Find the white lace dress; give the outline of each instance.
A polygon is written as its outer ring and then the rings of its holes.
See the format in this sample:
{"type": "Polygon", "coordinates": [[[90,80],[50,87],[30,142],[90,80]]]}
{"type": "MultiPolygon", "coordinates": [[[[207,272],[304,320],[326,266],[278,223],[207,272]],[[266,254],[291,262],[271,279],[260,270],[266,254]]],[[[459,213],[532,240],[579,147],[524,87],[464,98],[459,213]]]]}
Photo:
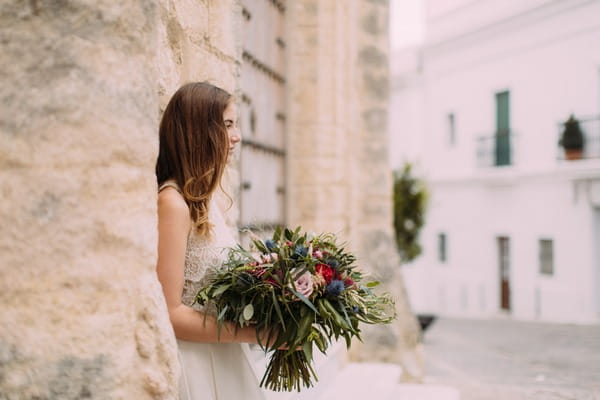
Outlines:
{"type": "MultiPolygon", "coordinates": [[[[180,400],[264,400],[265,396],[250,362],[248,344],[226,343],[212,344],[177,340],[182,374],[180,385],[180,400]]],[[[196,293],[202,286],[207,270],[222,265],[226,258],[226,248],[236,244],[231,232],[227,225],[214,199],[209,205],[209,221],[214,225],[211,241],[200,238],[193,227],[189,233],[185,258],[184,285],[182,296],[182,303],[203,312],[201,305],[193,304],[196,293]]],[[[159,191],[168,186],[180,191],[175,182],[167,181],[160,187],[159,191]]]]}

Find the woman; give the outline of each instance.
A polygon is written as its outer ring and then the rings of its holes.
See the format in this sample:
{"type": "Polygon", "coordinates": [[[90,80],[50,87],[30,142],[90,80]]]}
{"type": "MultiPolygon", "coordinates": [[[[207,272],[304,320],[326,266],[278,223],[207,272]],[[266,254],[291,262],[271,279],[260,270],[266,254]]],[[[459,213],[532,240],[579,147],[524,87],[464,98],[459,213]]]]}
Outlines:
{"type": "Polygon", "coordinates": [[[206,82],[186,84],[175,93],[166,108],[160,124],[160,143],[156,172],[159,187],[158,202],[158,254],[157,273],[162,286],[170,318],[177,340],[182,373],[179,396],[183,400],[216,399],[222,400],[247,399],[265,399],[242,346],[248,343],[256,343],[255,329],[251,327],[240,328],[235,332],[233,324],[225,323],[219,338],[215,316],[194,303],[195,294],[202,285],[207,270],[222,264],[226,257],[225,248],[236,245],[214,196],[221,190],[221,179],[227,162],[240,138],[237,128],[236,108],[232,96],[225,91],[206,82]]]}

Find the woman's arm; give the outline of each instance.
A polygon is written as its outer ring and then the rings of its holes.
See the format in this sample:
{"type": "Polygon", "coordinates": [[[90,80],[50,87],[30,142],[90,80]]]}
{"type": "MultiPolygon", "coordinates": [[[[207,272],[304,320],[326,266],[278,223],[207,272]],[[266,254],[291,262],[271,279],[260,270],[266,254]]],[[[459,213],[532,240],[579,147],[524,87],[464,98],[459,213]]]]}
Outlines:
{"type": "Polygon", "coordinates": [[[161,283],[170,318],[176,337],[183,340],[199,342],[222,343],[241,342],[256,343],[256,336],[254,328],[249,327],[239,328],[236,335],[233,323],[225,322],[219,338],[216,318],[209,314],[205,317],[204,313],[199,312],[181,302],[184,280],[184,267],[188,233],[191,226],[188,207],[181,195],[173,188],[167,187],[158,194],[158,253],[157,272],[158,278],[161,283]]]}

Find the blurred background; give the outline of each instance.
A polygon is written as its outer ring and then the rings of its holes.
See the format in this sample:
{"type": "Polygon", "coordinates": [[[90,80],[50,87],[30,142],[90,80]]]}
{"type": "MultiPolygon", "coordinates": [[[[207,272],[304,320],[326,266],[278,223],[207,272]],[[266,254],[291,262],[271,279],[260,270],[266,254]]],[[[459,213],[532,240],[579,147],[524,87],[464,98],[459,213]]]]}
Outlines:
{"type": "Polygon", "coordinates": [[[411,304],[416,313],[440,317],[425,334],[427,381],[453,382],[465,399],[553,399],[557,398],[590,399],[600,398],[600,342],[600,138],[600,1],[518,1],[416,0],[391,2],[391,70],[390,157],[392,168],[402,172],[396,182],[396,230],[404,240],[400,244],[409,260],[402,268],[411,304]],[[424,221],[410,211],[410,206],[426,209],[424,221]],[[410,246],[420,225],[416,247],[410,246]]]}
{"type": "MultiPolygon", "coordinates": [[[[177,396],[178,365],[175,343],[156,275],[156,184],[154,174],[160,115],[174,91],[185,82],[207,80],[235,94],[243,140],[227,176],[227,188],[235,200],[227,221],[245,243],[248,229],[265,236],[280,224],[336,233],[357,255],[361,264],[396,298],[398,320],[390,326],[365,330],[364,343],[355,343],[348,353],[342,344],[316,360],[320,383],[301,394],[269,394],[270,399],[356,399],[374,395],[382,399],[444,400],[599,399],[600,390],[600,0],[221,0],[23,1],[0,2],[0,180],[1,184],[0,289],[0,399],[171,399],[177,396]]],[[[260,372],[264,359],[256,353],[256,368],[260,372]]]]}

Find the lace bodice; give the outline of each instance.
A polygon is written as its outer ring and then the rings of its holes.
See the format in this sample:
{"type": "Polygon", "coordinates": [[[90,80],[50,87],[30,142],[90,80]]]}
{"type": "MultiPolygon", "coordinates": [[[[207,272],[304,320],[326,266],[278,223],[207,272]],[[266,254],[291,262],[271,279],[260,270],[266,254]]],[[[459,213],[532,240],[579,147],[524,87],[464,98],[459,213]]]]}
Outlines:
{"type": "MultiPolygon", "coordinates": [[[[213,225],[212,232],[212,237],[208,239],[200,237],[192,224],[188,237],[185,257],[184,278],[184,283],[182,295],[182,303],[198,310],[202,310],[201,306],[193,303],[198,290],[201,289],[206,282],[207,274],[211,269],[218,268],[227,260],[228,253],[227,248],[235,246],[236,242],[233,236],[231,229],[227,224],[214,196],[209,203],[208,220],[213,225]]],[[[164,187],[170,186],[181,192],[178,186],[172,181],[166,181],[159,189],[160,192],[164,187]]]]}

